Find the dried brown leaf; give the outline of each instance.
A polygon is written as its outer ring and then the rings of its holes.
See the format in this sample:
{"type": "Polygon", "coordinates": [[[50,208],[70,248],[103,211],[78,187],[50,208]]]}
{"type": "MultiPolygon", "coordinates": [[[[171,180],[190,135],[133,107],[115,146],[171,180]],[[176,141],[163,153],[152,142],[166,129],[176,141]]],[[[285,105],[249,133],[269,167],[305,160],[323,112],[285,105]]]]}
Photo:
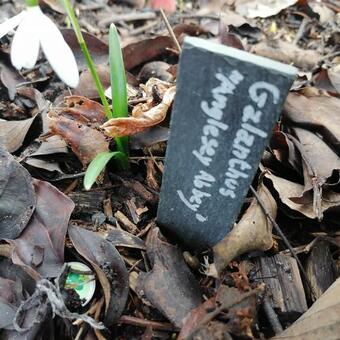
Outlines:
{"type": "Polygon", "coordinates": [[[64,101],[62,106],[55,109],[58,113],[62,113],[63,115],[68,116],[79,121],[80,122],[96,124],[96,123],[101,124],[106,120],[105,112],[103,106],[97,102],[89,99],[83,96],[72,95],[74,96],[68,96],[64,98],[64,101]]]}
{"type": "Polygon", "coordinates": [[[304,340],[335,339],[339,339],[340,329],[340,304],[339,300],[340,292],[340,278],[338,278],[326,292],[294,323],[282,333],[271,339],[276,340],[281,340],[285,339],[294,340],[304,340]]]}
{"type": "Polygon", "coordinates": [[[132,136],[131,135],[130,143],[131,149],[141,149],[146,147],[150,147],[154,145],[168,140],[169,134],[169,128],[167,128],[160,126],[157,125],[155,126],[145,130],[144,132],[138,133],[132,136]]]}
{"type": "Polygon", "coordinates": [[[138,280],[138,290],[142,295],[142,291],[148,300],[164,315],[179,328],[184,325],[184,319],[189,312],[201,304],[201,293],[200,288],[195,278],[188,268],[179,249],[159,239],[159,230],[156,228],[149,232],[147,242],[147,254],[154,268],[149,272],[144,274],[140,274],[138,280]]]}
{"type": "Polygon", "coordinates": [[[250,18],[260,17],[263,18],[269,17],[277,14],[284,9],[293,5],[298,1],[296,0],[236,0],[236,11],[240,14],[250,18]]]}
{"type": "Polygon", "coordinates": [[[104,233],[103,232],[103,237],[109,242],[115,246],[131,248],[144,250],[146,249],[145,242],[140,238],[130,233],[120,229],[113,229],[109,231],[104,233]]]}
{"type": "Polygon", "coordinates": [[[334,87],[337,91],[339,94],[340,92],[340,66],[339,64],[334,66],[328,70],[328,75],[331,82],[334,87]]]}
{"type": "MultiPolygon", "coordinates": [[[[290,181],[267,172],[264,176],[272,182],[274,189],[278,192],[280,199],[283,204],[287,206],[291,209],[300,213],[309,218],[314,219],[318,217],[317,213],[314,211],[313,204],[313,193],[309,191],[309,194],[305,195],[305,199],[299,203],[298,201],[292,198],[301,197],[304,191],[304,186],[300,184],[290,181]]],[[[340,205],[340,194],[335,192],[329,191],[324,191],[321,200],[321,212],[323,213],[329,209],[340,205]]]]}
{"type": "MultiPolygon", "coordinates": [[[[158,37],[147,39],[130,44],[126,46],[122,49],[124,63],[127,71],[131,70],[137,66],[145,63],[149,61],[156,60],[163,56],[169,56],[178,55],[177,49],[173,39],[169,36],[158,36],[158,37]]],[[[185,35],[193,36],[197,36],[208,32],[201,27],[196,25],[190,24],[180,24],[173,27],[174,34],[181,44],[181,42],[185,35]]]]}
{"type": "Polygon", "coordinates": [[[317,13],[319,16],[319,20],[321,24],[332,23],[334,22],[335,17],[335,13],[325,4],[314,2],[309,2],[309,6],[312,8],[313,12],[317,13]]]}
{"type": "Polygon", "coordinates": [[[321,134],[328,144],[333,145],[336,149],[340,150],[340,116],[338,113],[340,110],[340,99],[334,97],[320,96],[315,96],[307,97],[294,93],[290,93],[287,98],[284,107],[284,118],[295,126],[303,127],[321,134]]]}
{"type": "Polygon", "coordinates": [[[60,2],[59,0],[41,0],[42,3],[48,6],[53,10],[61,14],[65,14],[65,10],[63,6],[60,2]]]}
{"type": "Polygon", "coordinates": [[[83,256],[86,260],[90,262],[94,269],[102,286],[105,299],[105,325],[109,326],[116,322],[117,322],[125,307],[129,290],[128,273],[126,267],[122,258],[114,246],[98,234],[81,228],[73,226],[69,228],[69,235],[72,242],[79,254],[83,256]]]}
{"type": "Polygon", "coordinates": [[[161,61],[151,61],[153,62],[146,63],[142,68],[138,75],[138,79],[139,78],[141,82],[146,83],[150,78],[154,77],[167,82],[172,81],[174,77],[173,76],[169,71],[170,66],[168,63],[161,61]]]}
{"type": "MultiPolygon", "coordinates": [[[[96,65],[107,63],[109,55],[109,49],[107,44],[106,44],[95,36],[91,34],[86,32],[82,32],[83,36],[92,58],[96,65]]],[[[73,29],[69,29],[61,29],[61,33],[62,33],[65,40],[72,50],[76,59],[78,67],[81,69],[86,69],[86,64],[84,56],[77,39],[73,29]]]]}
{"type": "Polygon", "coordinates": [[[299,140],[299,142],[294,139],[292,139],[296,147],[297,147],[301,154],[303,166],[304,182],[304,192],[302,196],[294,198],[295,202],[302,203],[305,201],[309,191],[313,190],[313,208],[319,220],[321,220],[323,216],[322,211],[322,192],[327,186],[327,181],[332,175],[334,171],[340,172],[340,159],[334,151],[320,138],[316,134],[304,129],[298,128],[293,129],[299,140]]]}
{"type": "Polygon", "coordinates": [[[237,302],[241,299],[244,293],[236,288],[223,285],[219,289],[216,298],[216,302],[220,304],[233,305],[228,311],[228,323],[229,331],[236,335],[241,336],[247,335],[249,338],[253,338],[252,330],[253,324],[255,318],[256,310],[256,296],[254,295],[247,298],[238,303],[237,302]]]}
{"type": "Polygon", "coordinates": [[[322,90],[329,91],[327,92],[336,94],[337,90],[336,89],[331,82],[329,75],[329,71],[327,68],[323,67],[314,75],[314,86],[319,89],[322,90]]]}
{"type": "Polygon", "coordinates": [[[311,50],[301,49],[295,45],[281,40],[277,40],[270,45],[266,42],[261,42],[253,46],[251,50],[255,54],[282,62],[288,64],[292,64],[298,67],[305,69],[313,69],[320,60],[321,56],[317,51],[311,50]]]}
{"type": "Polygon", "coordinates": [[[147,39],[134,43],[128,45],[122,49],[124,63],[127,71],[131,70],[137,66],[158,58],[165,55],[172,55],[177,53],[173,51],[175,51],[176,47],[172,38],[168,36],[158,36],[158,37],[147,39]]]}
{"type": "Polygon", "coordinates": [[[44,181],[34,180],[34,185],[37,198],[36,209],[28,225],[18,238],[14,240],[7,241],[14,246],[12,257],[13,263],[26,267],[32,268],[44,277],[56,277],[59,273],[61,268],[64,263],[64,244],[70,216],[74,208],[74,202],[49,183],[44,181]]]}
{"type": "Polygon", "coordinates": [[[36,204],[36,197],[33,186],[32,179],[28,171],[17,162],[12,155],[11,155],[0,146],[0,238],[15,239],[23,231],[30,219],[34,211],[36,204]]]}
{"type": "Polygon", "coordinates": [[[25,82],[25,78],[11,65],[10,61],[5,59],[2,55],[1,58],[2,59],[0,63],[1,67],[0,72],[0,79],[2,84],[7,88],[9,97],[10,100],[13,101],[16,93],[17,91],[17,85],[21,84],[25,82]]]}
{"type": "Polygon", "coordinates": [[[102,132],[98,130],[98,125],[103,123],[105,120],[105,114],[101,105],[84,97],[77,96],[65,97],[64,106],[56,108],[48,113],[48,120],[51,133],[60,136],[71,146],[72,150],[77,156],[84,166],[88,164],[98,153],[102,152],[109,151],[109,142],[102,132]]]}
{"type": "Polygon", "coordinates": [[[0,142],[5,146],[8,151],[12,153],[19,149],[22,145],[29,130],[34,121],[38,115],[35,115],[34,117],[23,120],[11,120],[13,121],[0,120],[0,142]]]}
{"type": "Polygon", "coordinates": [[[111,119],[102,125],[101,128],[103,128],[106,134],[111,137],[119,137],[131,135],[141,132],[145,130],[150,127],[158,124],[164,120],[169,109],[174,99],[177,87],[173,86],[165,90],[162,101],[161,103],[155,106],[150,108],[150,101],[146,104],[137,105],[134,109],[132,113],[132,117],[121,118],[117,118],[111,119]]]}
{"type": "Polygon", "coordinates": [[[55,135],[48,138],[44,139],[39,147],[34,153],[30,154],[30,157],[35,157],[51,155],[56,154],[64,154],[68,152],[67,150],[67,146],[64,140],[63,140],[58,136],[55,135]]]}
{"type": "MultiPolygon", "coordinates": [[[[266,216],[256,199],[254,198],[251,204],[244,214],[239,222],[234,227],[229,234],[214,247],[214,252],[215,266],[220,273],[229,263],[234,258],[244,253],[257,250],[265,251],[271,248],[273,243],[272,236],[272,224],[266,216]]],[[[269,214],[275,219],[277,210],[276,202],[266,187],[261,183],[258,189],[258,194],[269,214]]]]}

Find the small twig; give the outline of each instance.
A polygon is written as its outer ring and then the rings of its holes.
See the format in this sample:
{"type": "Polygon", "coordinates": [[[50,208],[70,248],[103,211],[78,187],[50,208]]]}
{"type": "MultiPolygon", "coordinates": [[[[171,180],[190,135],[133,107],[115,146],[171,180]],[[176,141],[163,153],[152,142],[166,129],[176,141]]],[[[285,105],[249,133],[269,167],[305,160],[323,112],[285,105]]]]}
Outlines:
{"type": "MultiPolygon", "coordinates": [[[[85,314],[88,315],[93,315],[96,311],[100,302],[100,300],[96,301],[93,301],[92,305],[91,306],[85,314]]],[[[72,323],[73,326],[79,326],[83,324],[84,322],[82,319],[78,319],[73,322],[72,323]]]]}
{"type": "Polygon", "coordinates": [[[137,261],[130,267],[130,268],[128,272],[131,273],[133,269],[134,270],[142,261],[142,259],[141,259],[137,261]]]}
{"type": "Polygon", "coordinates": [[[130,36],[135,36],[143,33],[147,31],[149,32],[150,30],[159,24],[159,22],[157,21],[152,21],[154,22],[147,23],[147,24],[132,30],[129,33],[130,36]]]}
{"type": "Polygon", "coordinates": [[[296,45],[303,36],[306,30],[306,28],[311,19],[304,17],[299,28],[297,33],[294,39],[293,45],[294,44],[296,45]]]}
{"type": "Polygon", "coordinates": [[[340,55],[340,51],[337,51],[330,53],[326,55],[319,59],[318,63],[320,63],[326,60],[337,56],[340,55]]]}
{"type": "Polygon", "coordinates": [[[152,222],[148,223],[148,225],[137,234],[137,237],[141,238],[147,234],[151,228],[155,226],[155,225],[154,221],[150,221],[152,222]]]}
{"type": "Polygon", "coordinates": [[[156,161],[156,160],[153,154],[152,153],[151,149],[149,147],[148,149],[149,154],[151,158],[151,159],[156,166],[160,172],[161,173],[163,174],[163,171],[159,165],[156,161]]]}
{"type": "Polygon", "coordinates": [[[126,315],[124,315],[119,319],[119,323],[132,325],[135,326],[147,328],[145,327],[151,327],[152,329],[165,331],[172,332],[177,331],[177,330],[172,324],[168,323],[164,323],[142,319],[139,318],[126,315]]]}
{"type": "Polygon", "coordinates": [[[179,52],[183,52],[182,51],[181,47],[178,41],[170,24],[163,10],[164,9],[160,9],[160,12],[163,20],[171,37],[173,40],[179,52]]]}
{"type": "Polygon", "coordinates": [[[269,300],[268,296],[265,296],[264,299],[264,305],[263,303],[265,313],[272,328],[276,335],[282,332],[283,330],[282,326],[279,320],[277,315],[271,305],[269,300]]]}
{"type": "MultiPolygon", "coordinates": [[[[104,297],[102,297],[98,302],[97,308],[94,315],[94,319],[97,321],[99,321],[100,314],[104,304],[104,297]]],[[[99,329],[94,329],[95,335],[96,335],[98,340],[106,340],[106,338],[104,337],[99,329]]]]}
{"type": "Polygon", "coordinates": [[[136,235],[139,231],[136,225],[130,221],[128,217],[124,215],[121,211],[117,211],[114,215],[114,216],[117,220],[119,222],[123,225],[125,230],[134,235],[136,235]]]}
{"type": "Polygon", "coordinates": [[[56,177],[48,180],[52,182],[55,181],[55,182],[67,179],[73,179],[80,178],[84,176],[85,176],[85,172],[79,172],[81,173],[71,174],[61,174],[56,177]]]}
{"type": "Polygon", "coordinates": [[[301,263],[294,250],[289,241],[283,233],[280,227],[269,213],[265,207],[261,199],[255,189],[251,186],[250,185],[250,189],[254,195],[266,216],[270,221],[272,223],[275,230],[279,235],[289,250],[291,254],[297,262],[298,266],[305,281],[310,291],[310,294],[315,298],[315,294],[307,275],[301,263]]]}
{"type": "Polygon", "coordinates": [[[76,334],[75,340],[80,340],[83,334],[83,333],[85,326],[86,325],[82,324],[78,331],[77,336],[76,334]]]}
{"type": "Polygon", "coordinates": [[[67,195],[71,192],[78,186],[79,181],[78,179],[74,179],[76,180],[72,181],[70,185],[65,189],[64,194],[67,195]]]}
{"type": "Polygon", "coordinates": [[[130,160],[145,160],[154,159],[159,160],[163,160],[166,158],[163,156],[154,156],[154,154],[151,158],[151,156],[141,156],[133,157],[129,157],[130,160]]]}
{"type": "Polygon", "coordinates": [[[131,12],[133,13],[119,14],[114,14],[111,16],[107,17],[99,22],[99,26],[105,26],[110,23],[112,22],[116,23],[121,22],[125,22],[149,20],[155,19],[157,17],[155,12],[139,12],[141,13],[135,12],[131,12]]]}
{"type": "Polygon", "coordinates": [[[92,4],[87,5],[77,4],[77,8],[78,6],[79,10],[84,11],[91,11],[98,10],[106,7],[105,6],[104,4],[100,4],[94,3],[92,4]]]}
{"type": "Polygon", "coordinates": [[[221,20],[221,17],[218,15],[214,15],[208,14],[204,15],[200,14],[182,14],[178,16],[180,17],[178,18],[185,19],[209,19],[219,21],[221,20]]]}

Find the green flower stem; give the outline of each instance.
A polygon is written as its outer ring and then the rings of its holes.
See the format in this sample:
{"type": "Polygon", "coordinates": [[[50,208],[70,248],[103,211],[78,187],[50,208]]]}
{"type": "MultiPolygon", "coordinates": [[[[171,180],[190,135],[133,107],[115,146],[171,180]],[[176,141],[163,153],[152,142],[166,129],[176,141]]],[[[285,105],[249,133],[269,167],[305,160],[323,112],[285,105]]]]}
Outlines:
{"type": "MultiPolygon", "coordinates": [[[[101,83],[93,61],[91,56],[89,52],[85,41],[81,32],[81,30],[73,8],[69,0],[61,0],[66,11],[69,17],[71,22],[77,39],[84,56],[85,60],[93,78],[99,95],[105,111],[107,118],[109,119],[113,118],[111,109],[105,95],[103,87],[101,83]]],[[[28,1],[34,1],[32,0],[25,0],[28,1]]]]}
{"type": "Polygon", "coordinates": [[[26,6],[31,7],[38,6],[39,4],[39,0],[25,0],[26,6]]]}
{"type": "MultiPolygon", "coordinates": [[[[75,34],[84,56],[88,67],[90,71],[99,95],[104,108],[105,113],[108,119],[113,118],[113,114],[111,110],[108,102],[105,95],[104,89],[102,85],[95,67],[94,63],[90,54],[88,50],[87,46],[80,29],[79,23],[74,12],[74,10],[69,0],[61,0],[62,3],[69,17],[73,27],[75,34]]],[[[117,146],[117,150],[127,155],[127,146],[125,141],[119,138],[115,138],[116,146],[117,146]]],[[[26,0],[29,1],[35,1],[33,0],[26,0]]],[[[122,167],[125,168],[125,166],[122,167]]]]}

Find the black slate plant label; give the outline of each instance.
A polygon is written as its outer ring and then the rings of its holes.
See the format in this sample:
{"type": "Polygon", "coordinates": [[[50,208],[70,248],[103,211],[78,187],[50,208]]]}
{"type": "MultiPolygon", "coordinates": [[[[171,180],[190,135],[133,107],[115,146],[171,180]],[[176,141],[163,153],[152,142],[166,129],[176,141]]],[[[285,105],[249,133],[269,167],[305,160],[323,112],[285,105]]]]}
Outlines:
{"type": "Polygon", "coordinates": [[[169,232],[181,242],[192,248],[203,248],[214,245],[224,237],[233,226],[257,169],[263,152],[271,135],[273,127],[280,113],[284,101],[297,72],[295,68],[262,57],[197,38],[185,38],[180,62],[176,96],[173,110],[158,212],[157,221],[164,230],[169,232]]]}

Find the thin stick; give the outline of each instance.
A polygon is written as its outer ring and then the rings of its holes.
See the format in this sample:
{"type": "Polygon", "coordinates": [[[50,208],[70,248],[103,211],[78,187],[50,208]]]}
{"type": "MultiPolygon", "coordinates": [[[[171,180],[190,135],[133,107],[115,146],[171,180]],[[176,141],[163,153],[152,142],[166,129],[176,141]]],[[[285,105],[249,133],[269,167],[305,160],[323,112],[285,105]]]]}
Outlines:
{"type": "Polygon", "coordinates": [[[302,21],[297,33],[294,39],[293,44],[295,44],[296,45],[303,36],[305,33],[307,26],[310,21],[310,19],[305,17],[302,21]]]}
{"type": "Polygon", "coordinates": [[[265,207],[261,199],[254,188],[250,185],[250,189],[254,195],[262,209],[267,218],[268,218],[273,225],[275,230],[279,235],[289,250],[291,254],[297,262],[298,266],[305,281],[310,291],[310,294],[316,299],[315,294],[307,275],[303,267],[294,250],[289,241],[283,233],[280,227],[269,213],[265,207]]]}
{"type": "Polygon", "coordinates": [[[340,51],[337,51],[330,53],[322,57],[319,61],[319,63],[328,59],[331,58],[338,56],[340,53],[340,51]]]}
{"type": "Polygon", "coordinates": [[[179,52],[183,52],[182,51],[181,47],[178,41],[170,24],[163,10],[164,9],[160,9],[160,12],[163,20],[171,37],[173,40],[179,52]]]}
{"type": "Polygon", "coordinates": [[[76,334],[75,340],[79,340],[81,337],[83,333],[85,325],[84,327],[84,324],[82,324],[78,331],[77,336],[76,334]]]}
{"type": "Polygon", "coordinates": [[[150,327],[156,330],[160,330],[164,331],[173,332],[177,330],[172,324],[168,323],[164,323],[142,319],[139,318],[126,315],[124,315],[119,319],[119,323],[132,325],[147,328],[145,327],[150,327]]]}
{"type": "MultiPolygon", "coordinates": [[[[103,306],[104,304],[104,297],[102,297],[98,302],[97,308],[95,312],[94,317],[96,321],[99,321],[99,317],[103,306]]],[[[94,329],[95,335],[96,335],[98,340],[106,340],[106,339],[102,334],[100,330],[96,329],[94,329]]]]}

